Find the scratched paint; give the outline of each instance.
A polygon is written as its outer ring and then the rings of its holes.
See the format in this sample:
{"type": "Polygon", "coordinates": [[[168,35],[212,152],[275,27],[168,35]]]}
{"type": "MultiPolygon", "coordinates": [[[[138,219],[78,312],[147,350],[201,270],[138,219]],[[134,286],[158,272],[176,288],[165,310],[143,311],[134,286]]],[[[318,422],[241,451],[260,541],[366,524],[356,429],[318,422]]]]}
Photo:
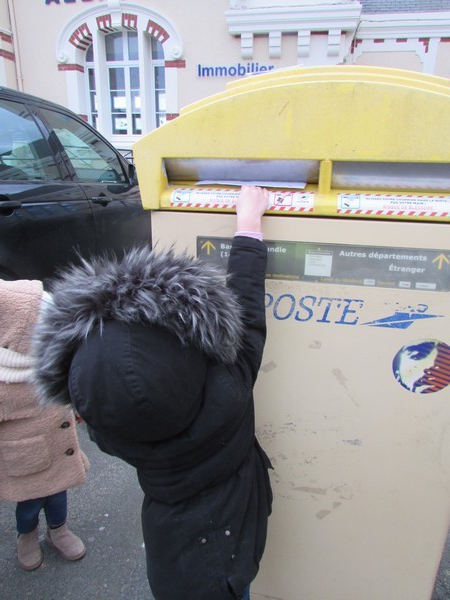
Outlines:
{"type": "Polygon", "coordinates": [[[346,391],[347,395],[350,399],[356,406],[360,406],[360,403],[357,402],[350,393],[347,387],[348,380],[344,374],[339,368],[334,368],[336,369],[332,369],[332,373],[338,382],[342,387],[346,391]]]}
{"type": "Polygon", "coordinates": [[[277,364],[272,360],[262,365],[260,369],[265,373],[268,373],[272,371],[277,368],[277,364]]]}
{"type": "Polygon", "coordinates": [[[331,509],[329,510],[323,509],[316,513],[316,517],[319,519],[322,519],[328,516],[342,504],[341,502],[334,502],[331,509]]]}
{"type": "Polygon", "coordinates": [[[287,292],[276,297],[270,293],[266,293],[266,307],[274,318],[279,321],[293,320],[299,323],[313,321],[320,323],[333,323],[337,325],[356,325],[359,320],[358,312],[362,309],[365,302],[361,299],[330,297],[318,297],[311,295],[306,295],[299,298],[287,292]]]}

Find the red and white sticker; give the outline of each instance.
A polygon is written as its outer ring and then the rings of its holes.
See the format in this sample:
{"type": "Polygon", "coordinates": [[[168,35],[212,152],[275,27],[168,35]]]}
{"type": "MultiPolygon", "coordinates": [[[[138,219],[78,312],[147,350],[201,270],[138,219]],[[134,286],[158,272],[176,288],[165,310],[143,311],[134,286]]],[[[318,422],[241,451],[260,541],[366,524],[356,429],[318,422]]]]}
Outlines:
{"type": "Polygon", "coordinates": [[[445,217],[450,216],[450,196],[424,195],[392,194],[339,194],[337,210],[339,214],[386,216],[445,217]]]}
{"type": "MultiPolygon", "coordinates": [[[[190,188],[177,188],[172,191],[170,201],[170,206],[180,208],[234,209],[239,195],[239,189],[190,188]]],[[[311,212],[314,207],[314,194],[310,192],[276,191],[269,191],[269,201],[268,212],[311,212]]]]}

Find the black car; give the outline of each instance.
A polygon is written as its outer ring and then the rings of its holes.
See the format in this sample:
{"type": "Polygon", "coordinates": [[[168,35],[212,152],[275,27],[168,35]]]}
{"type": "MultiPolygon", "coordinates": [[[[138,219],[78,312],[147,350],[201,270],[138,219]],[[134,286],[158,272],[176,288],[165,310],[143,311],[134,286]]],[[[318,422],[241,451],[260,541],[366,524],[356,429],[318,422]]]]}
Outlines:
{"type": "Polygon", "coordinates": [[[138,245],[151,243],[150,213],[142,207],[135,169],[112,145],[74,113],[58,105],[14,90],[0,87],[0,279],[39,279],[46,283],[57,274],[60,269],[79,262],[81,258],[109,254],[122,255],[125,250],[138,245]]]}

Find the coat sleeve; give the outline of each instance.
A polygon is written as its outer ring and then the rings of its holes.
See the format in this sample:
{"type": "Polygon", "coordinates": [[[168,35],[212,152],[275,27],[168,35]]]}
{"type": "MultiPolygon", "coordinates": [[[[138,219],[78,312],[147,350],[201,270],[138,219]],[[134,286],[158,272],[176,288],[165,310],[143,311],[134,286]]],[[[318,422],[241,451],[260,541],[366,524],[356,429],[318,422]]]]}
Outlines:
{"type": "Polygon", "coordinates": [[[239,355],[238,362],[244,366],[249,371],[252,385],[255,382],[261,362],[266,336],[265,301],[265,280],[267,260],[267,246],[262,242],[253,238],[241,236],[236,236],[233,241],[228,266],[228,285],[235,293],[242,307],[244,330],[242,345],[239,355]]]}

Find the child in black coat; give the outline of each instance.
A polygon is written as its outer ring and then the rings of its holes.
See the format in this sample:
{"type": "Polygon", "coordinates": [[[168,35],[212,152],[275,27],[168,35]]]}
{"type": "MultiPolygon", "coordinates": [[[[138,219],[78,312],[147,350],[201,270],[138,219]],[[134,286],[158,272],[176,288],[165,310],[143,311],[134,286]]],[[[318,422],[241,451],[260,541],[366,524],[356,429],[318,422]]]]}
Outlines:
{"type": "Polygon", "coordinates": [[[227,600],[249,598],[249,585],[256,575],[264,549],[272,498],[268,472],[271,463],[255,438],[253,389],[261,362],[266,334],[264,298],[267,249],[262,241],[261,220],[268,203],[268,191],[255,187],[242,187],[237,207],[237,229],[230,254],[227,277],[214,265],[171,252],[159,254],[146,248],[129,253],[121,261],[100,260],[69,271],[53,289],[53,306],[38,329],[34,349],[38,364],[36,382],[44,398],[73,405],[88,425],[91,437],[102,450],[122,459],[135,467],[145,496],[141,513],[149,581],[155,600],[227,600]]]}

